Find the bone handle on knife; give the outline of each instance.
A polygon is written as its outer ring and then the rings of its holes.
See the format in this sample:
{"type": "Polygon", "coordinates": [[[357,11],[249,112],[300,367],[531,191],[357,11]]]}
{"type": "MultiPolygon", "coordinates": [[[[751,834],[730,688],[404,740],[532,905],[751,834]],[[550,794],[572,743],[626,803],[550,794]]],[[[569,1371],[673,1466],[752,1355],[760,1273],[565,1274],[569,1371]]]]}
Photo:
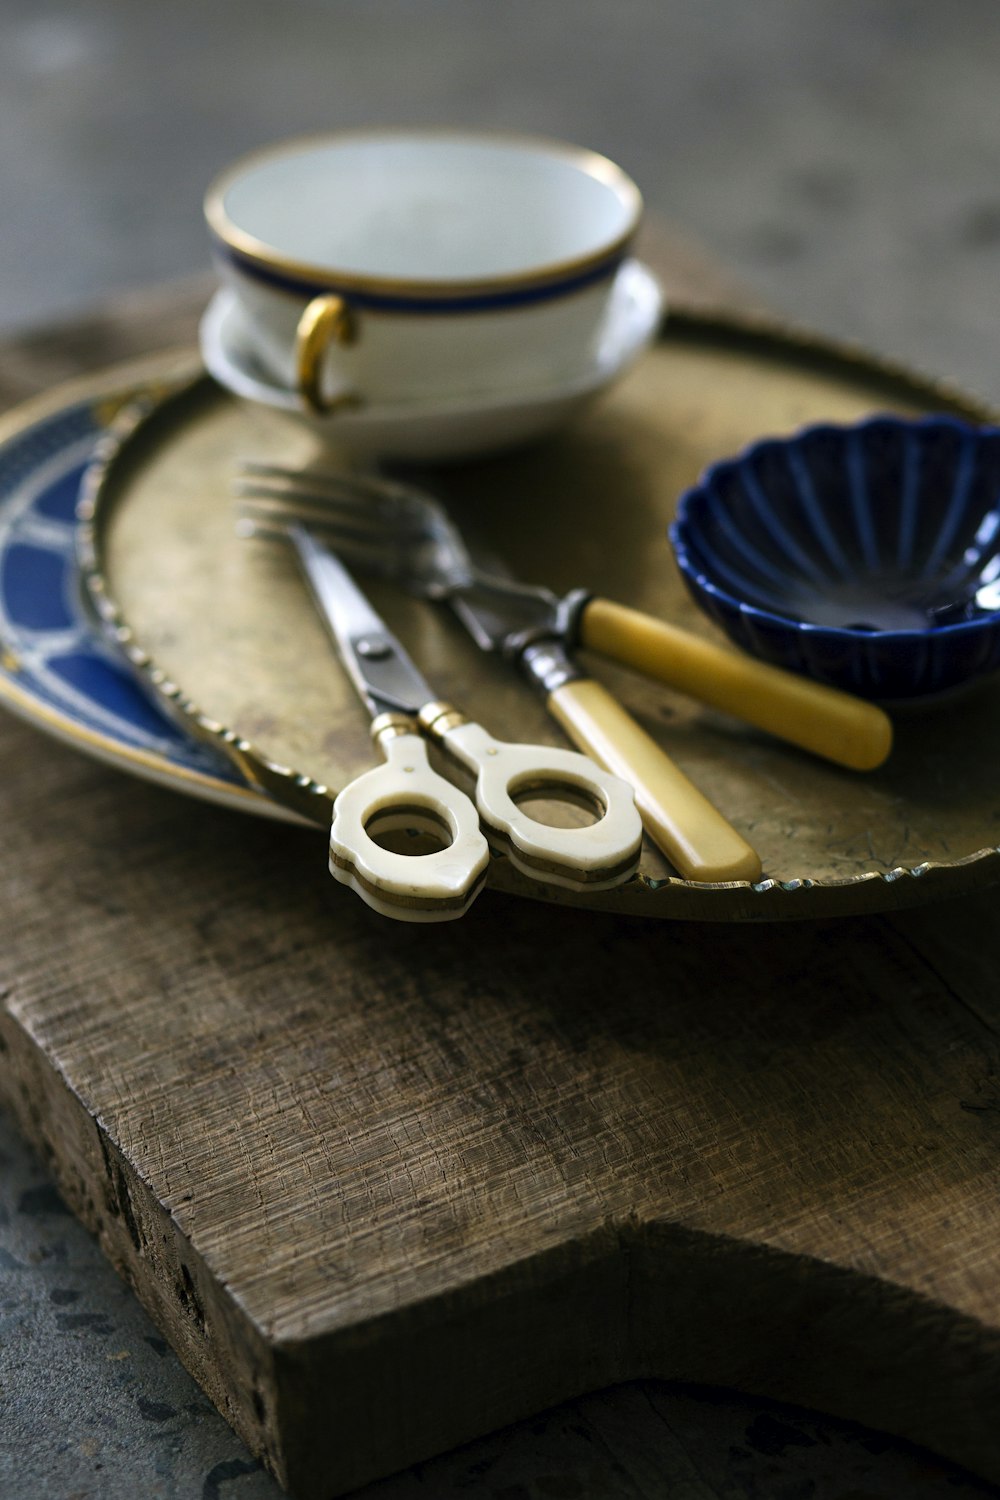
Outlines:
{"type": "Polygon", "coordinates": [[[887,715],[876,705],[714,643],[635,610],[595,597],[584,605],[579,626],[580,644],[785,740],[855,770],[871,770],[885,762],[892,745],[892,725],[887,715]]]}
{"type": "Polygon", "coordinates": [[[761,878],[761,861],[754,850],[601,684],[591,679],[577,677],[554,688],[547,696],[547,707],[575,744],[607,769],[633,786],[636,804],[647,833],[685,879],[703,882],[752,881],[761,878]]]}

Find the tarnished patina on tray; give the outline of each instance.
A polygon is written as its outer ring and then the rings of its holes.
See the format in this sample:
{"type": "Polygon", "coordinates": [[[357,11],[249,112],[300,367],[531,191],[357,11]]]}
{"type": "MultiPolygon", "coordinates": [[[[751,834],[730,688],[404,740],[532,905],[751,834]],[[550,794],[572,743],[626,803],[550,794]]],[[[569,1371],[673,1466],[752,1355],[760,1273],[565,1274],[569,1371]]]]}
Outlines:
{"type": "MultiPolygon", "coordinates": [[[[322,824],[333,793],[373,762],[365,717],[340,669],[286,548],[237,538],[231,492],[235,462],[245,456],[301,465],[330,460],[307,430],[283,415],[248,407],[202,378],[122,414],[88,480],[81,559],[94,601],[122,648],[177,714],[225,749],[266,796],[322,824]]],[[[664,533],[678,495],[707,464],[755,439],[819,420],[847,421],[876,410],[955,412],[980,421],[995,416],[983,403],[891,364],[755,319],[673,312],[660,342],[633,373],[574,427],[545,445],[494,460],[422,473],[421,482],[440,493],[475,539],[504,556],[519,575],[563,590],[579,584],[710,635],[677,576],[664,533]]],[[[1000,744],[1000,697],[989,683],[947,704],[897,716],[896,748],[884,769],[861,776],[808,756],[627,672],[595,661],[588,663],[762,854],[766,878],[757,884],[703,885],[677,879],[654,848],[646,847],[637,877],[614,892],[585,896],[546,887],[545,898],[650,916],[729,921],[805,918],[893,908],[969,890],[1000,878],[1000,800],[993,767],[1000,744]]],[[[455,698],[499,736],[559,741],[558,731],[530,691],[503,662],[480,655],[445,608],[372,585],[374,599],[443,696],[455,698]]],[[[538,896],[503,859],[494,859],[489,882],[496,888],[538,896]]]]}

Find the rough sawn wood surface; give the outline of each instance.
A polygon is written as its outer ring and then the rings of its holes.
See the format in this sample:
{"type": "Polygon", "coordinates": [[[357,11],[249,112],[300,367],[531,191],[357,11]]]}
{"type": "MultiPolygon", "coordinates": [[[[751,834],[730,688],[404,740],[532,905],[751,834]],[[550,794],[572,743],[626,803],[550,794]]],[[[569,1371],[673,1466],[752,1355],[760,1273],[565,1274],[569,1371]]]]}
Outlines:
{"type": "MultiPolygon", "coordinates": [[[[333,1495],[576,1392],[647,1373],[736,1386],[851,1417],[931,1447],[1000,1479],[996,1402],[1000,1369],[996,895],[989,893],[892,917],[780,928],[647,923],[486,896],[461,923],[438,929],[390,927],[325,881],[323,836],[241,817],[120,776],[0,716],[3,828],[0,1089],[79,1213],[231,1423],[297,1495],[333,1495]]],[[[105,323],[105,357],[139,352],[186,330],[196,299],[182,293],[174,305],[105,323]]],[[[3,368],[10,394],[48,380],[45,360],[23,345],[3,368]]]]}

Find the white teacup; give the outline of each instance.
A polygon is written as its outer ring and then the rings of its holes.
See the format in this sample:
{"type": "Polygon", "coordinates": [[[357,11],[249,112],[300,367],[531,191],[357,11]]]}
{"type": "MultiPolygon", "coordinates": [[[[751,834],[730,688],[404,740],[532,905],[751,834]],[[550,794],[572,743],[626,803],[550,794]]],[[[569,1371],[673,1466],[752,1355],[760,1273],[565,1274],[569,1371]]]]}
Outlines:
{"type": "Polygon", "coordinates": [[[261,362],[277,380],[298,391],[308,411],[328,412],[343,404],[380,404],[550,383],[580,370],[592,358],[615,276],[639,224],[643,203],[634,182],[609,160],[586,150],[529,138],[443,131],[410,130],[344,134],[290,142],[247,157],[217,179],[207,194],[205,210],[221,275],[234,292],[261,362]]]}

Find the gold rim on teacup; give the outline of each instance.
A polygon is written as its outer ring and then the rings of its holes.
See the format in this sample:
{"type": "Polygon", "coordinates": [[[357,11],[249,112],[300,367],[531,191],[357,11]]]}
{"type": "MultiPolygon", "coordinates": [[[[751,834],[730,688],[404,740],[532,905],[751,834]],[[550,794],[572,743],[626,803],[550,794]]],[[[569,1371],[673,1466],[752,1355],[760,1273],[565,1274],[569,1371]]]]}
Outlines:
{"type": "Polygon", "coordinates": [[[624,171],[596,152],[539,137],[441,128],[348,131],[298,138],[248,154],[221,174],[207,191],[204,210],[220,272],[244,301],[267,363],[294,386],[307,413],[325,414],[372,398],[372,371],[376,397],[385,395],[386,371],[395,390],[414,381],[414,339],[436,341],[439,355],[419,367],[419,380],[440,387],[442,378],[441,333],[428,333],[434,322],[457,320],[447,339],[448,356],[466,361],[454,367],[458,384],[491,368],[510,378],[511,360],[539,362],[539,343],[578,358],[599,320],[600,304],[624,260],[642,215],[642,195],[624,171]],[[288,233],[308,255],[323,237],[315,232],[327,220],[308,211],[309,172],[322,184],[324,170],[332,173],[325,214],[351,185],[351,153],[358,152],[357,181],[364,185],[365,154],[387,148],[396,182],[376,205],[383,207],[401,192],[404,210],[420,200],[407,197],[414,168],[398,169],[426,149],[431,183],[452,150],[460,172],[476,171],[477,154],[488,164],[494,151],[501,174],[513,161],[524,182],[508,198],[507,211],[545,190],[569,194],[563,218],[550,220],[545,234],[506,246],[498,261],[493,238],[481,239],[466,275],[454,263],[439,277],[418,264],[414,275],[390,274],[399,255],[375,253],[373,270],[364,269],[365,246],[334,238],[326,261],[295,258],[268,241],[280,238],[274,186],[286,161],[292,183],[298,170],[305,185],[288,233]],[[518,322],[518,353],[491,315],[505,311],[531,314],[529,323],[518,322]],[[345,355],[332,390],[323,388],[333,350],[363,343],[365,353],[345,355]],[[249,205],[231,202],[234,187],[249,192],[249,205]],[[264,217],[252,196],[263,191],[264,217]],[[576,242],[582,246],[578,254],[563,254],[576,242]],[[236,221],[247,215],[255,232],[236,221]],[[423,331],[405,332],[411,321],[423,331]]]}
{"type": "Polygon", "coordinates": [[[643,199],[635,182],[614,162],[595,151],[544,137],[515,133],[442,128],[350,130],[297,137],[247,153],[213,179],[204,199],[204,214],[215,240],[241,260],[298,280],[316,292],[341,290],[400,296],[453,298],[547,286],[622,259],[634,237],[643,213],[643,199]],[[626,227],[598,251],[563,259],[522,272],[474,278],[404,278],[347,271],[291,258],[233,223],[224,205],[230,187],[252,167],[319,147],[376,139],[395,140],[407,137],[519,147],[565,161],[618,194],[628,214],[626,227]]]}

